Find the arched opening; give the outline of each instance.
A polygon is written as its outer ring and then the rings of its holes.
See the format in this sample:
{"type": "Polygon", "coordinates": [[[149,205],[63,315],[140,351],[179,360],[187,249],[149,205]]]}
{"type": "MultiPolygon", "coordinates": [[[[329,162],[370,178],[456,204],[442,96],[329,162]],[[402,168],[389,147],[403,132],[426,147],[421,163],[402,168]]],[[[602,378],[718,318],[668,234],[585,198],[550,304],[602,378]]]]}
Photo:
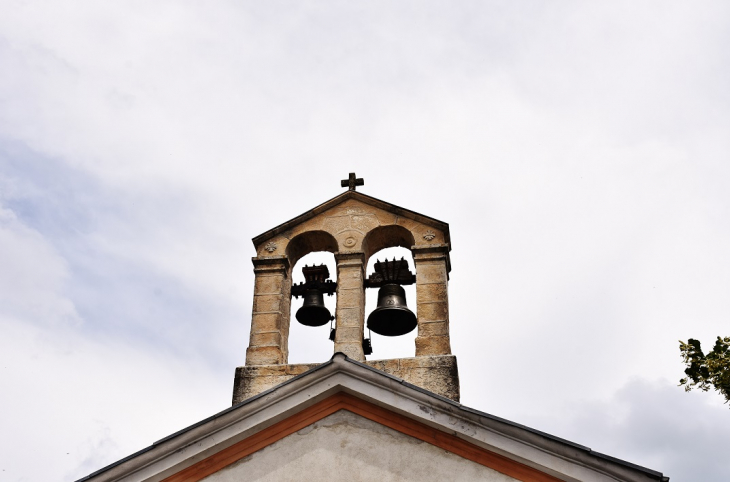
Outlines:
{"type": "MultiPolygon", "coordinates": [[[[366,260],[366,277],[374,272],[374,265],[377,260],[394,259],[406,259],[411,272],[415,274],[415,266],[410,249],[415,243],[413,233],[403,226],[393,225],[376,227],[363,238],[363,249],[366,260]]],[[[417,329],[405,335],[394,337],[382,336],[374,333],[370,334],[365,327],[365,337],[371,337],[373,348],[373,354],[368,357],[372,359],[384,359],[410,357],[415,356],[415,338],[417,334],[417,329]]],[[[378,289],[372,288],[366,290],[365,320],[367,325],[367,318],[377,306],[378,289]]],[[[416,314],[416,285],[408,285],[403,287],[406,293],[406,298],[409,309],[416,314]]]]}
{"type": "Polygon", "coordinates": [[[365,237],[362,244],[365,257],[368,263],[372,255],[386,248],[399,247],[406,248],[410,255],[410,249],[415,243],[413,234],[407,229],[398,225],[379,226],[369,232],[365,237]]]}
{"type": "MultiPolygon", "coordinates": [[[[304,303],[303,297],[296,298],[292,297],[290,311],[289,356],[289,363],[301,363],[324,362],[332,356],[333,350],[333,342],[329,339],[330,323],[318,327],[301,325],[294,316],[304,303]]],[[[306,265],[319,265],[324,264],[328,269],[330,274],[329,279],[337,281],[336,262],[333,254],[328,252],[312,252],[301,257],[293,267],[291,279],[293,284],[300,283],[306,281],[301,269],[306,265]]],[[[324,304],[331,314],[335,315],[336,301],[336,295],[323,295],[324,304]]]]}
{"type": "MultiPolygon", "coordinates": [[[[371,337],[373,352],[367,359],[380,359],[405,358],[415,356],[415,340],[418,330],[417,328],[407,334],[395,337],[383,336],[371,332],[365,327],[365,337],[371,337]]],[[[399,246],[393,246],[380,249],[369,256],[366,269],[366,276],[370,276],[374,271],[374,265],[378,260],[382,261],[403,258],[408,262],[408,267],[412,274],[416,273],[412,254],[410,250],[399,246]]],[[[365,320],[373,311],[377,306],[379,288],[368,288],[366,293],[365,320]]],[[[416,315],[416,284],[403,286],[408,308],[416,315]]]]}
{"type": "Polygon", "coordinates": [[[309,253],[323,251],[333,253],[337,252],[338,248],[337,240],[330,234],[324,231],[309,231],[298,235],[289,242],[286,249],[286,254],[292,266],[298,262],[301,258],[309,253]]]}
{"type": "MultiPolygon", "coordinates": [[[[337,242],[333,236],[323,231],[310,231],[299,235],[292,239],[287,247],[286,252],[292,266],[290,280],[294,284],[306,281],[301,269],[307,265],[311,266],[324,264],[329,270],[329,279],[336,281],[337,277],[336,262],[333,253],[337,251],[337,242]]],[[[329,324],[317,327],[301,325],[296,319],[295,314],[301,308],[304,301],[302,297],[296,298],[292,297],[290,306],[289,349],[289,363],[301,363],[324,362],[332,356],[333,348],[333,342],[329,340],[329,324]],[[290,340],[296,340],[293,344],[290,340]]],[[[335,295],[330,296],[324,295],[324,304],[333,316],[336,305],[335,295]]]]}

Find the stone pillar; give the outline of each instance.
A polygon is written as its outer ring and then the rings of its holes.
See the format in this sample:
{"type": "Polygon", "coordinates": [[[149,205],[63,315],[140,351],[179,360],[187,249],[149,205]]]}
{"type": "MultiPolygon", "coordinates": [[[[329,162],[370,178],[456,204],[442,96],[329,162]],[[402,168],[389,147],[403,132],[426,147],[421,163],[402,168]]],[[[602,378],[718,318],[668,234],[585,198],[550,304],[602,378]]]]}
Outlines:
{"type": "Polygon", "coordinates": [[[351,252],[349,253],[336,253],[335,257],[337,264],[337,283],[335,352],[340,352],[357,361],[365,361],[362,345],[364,330],[364,317],[365,295],[364,289],[365,259],[364,252],[351,252]]]}
{"type": "Polygon", "coordinates": [[[451,355],[449,327],[448,286],[448,274],[450,270],[449,247],[446,243],[442,245],[415,246],[411,248],[413,254],[416,271],[418,335],[415,341],[416,349],[416,356],[451,355]]]}
{"type": "Polygon", "coordinates": [[[291,281],[289,275],[289,262],[286,256],[274,256],[253,258],[255,278],[254,295],[250,340],[246,355],[246,365],[251,366],[280,364],[286,364],[288,360],[288,335],[289,329],[291,281]]]}

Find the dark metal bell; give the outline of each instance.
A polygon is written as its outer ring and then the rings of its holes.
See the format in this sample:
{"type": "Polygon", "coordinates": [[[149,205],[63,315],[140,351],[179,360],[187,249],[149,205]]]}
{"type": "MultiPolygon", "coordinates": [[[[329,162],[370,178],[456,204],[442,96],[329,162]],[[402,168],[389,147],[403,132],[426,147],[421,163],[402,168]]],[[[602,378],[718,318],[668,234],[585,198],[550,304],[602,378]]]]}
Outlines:
{"type": "Polygon", "coordinates": [[[398,336],[406,334],[412,331],[417,325],[417,319],[415,314],[407,307],[406,302],[405,291],[399,284],[385,284],[379,290],[377,307],[369,316],[367,322],[367,326],[371,331],[384,336],[398,336]]]}
{"type": "Polygon", "coordinates": [[[304,295],[304,301],[302,306],[296,313],[296,319],[302,324],[308,326],[321,326],[326,324],[333,318],[324,304],[322,291],[315,289],[307,289],[304,295]]]}

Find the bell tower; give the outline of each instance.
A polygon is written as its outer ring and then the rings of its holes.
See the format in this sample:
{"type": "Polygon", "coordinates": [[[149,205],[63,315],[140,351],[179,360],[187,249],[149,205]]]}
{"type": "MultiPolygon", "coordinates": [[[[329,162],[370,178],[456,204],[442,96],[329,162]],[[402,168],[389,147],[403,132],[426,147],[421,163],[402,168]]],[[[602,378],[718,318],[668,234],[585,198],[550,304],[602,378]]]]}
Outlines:
{"type": "Polygon", "coordinates": [[[308,326],[320,326],[334,321],[331,339],[335,345],[333,350],[442,396],[459,401],[459,385],[456,357],[450,353],[448,287],[450,267],[450,238],[448,224],[366,195],[355,190],[365,182],[350,172],[349,178],[341,181],[341,186],[349,188],[345,192],[252,239],[258,256],[253,258],[255,281],[250,338],[245,365],[236,369],[233,398],[235,404],[299,375],[323,362],[308,364],[288,364],[289,327],[292,296],[304,296],[304,306],[294,315],[298,322],[308,326]],[[384,336],[398,336],[417,329],[414,357],[382,360],[366,360],[371,353],[370,340],[364,336],[366,327],[384,336]],[[336,259],[337,282],[330,281],[327,266],[303,267],[304,283],[292,284],[292,270],[298,260],[309,253],[319,251],[332,252],[336,259]],[[411,273],[405,260],[378,261],[370,275],[366,273],[367,262],[372,255],[383,249],[396,246],[408,248],[414,257],[415,273],[411,273]],[[378,289],[378,305],[365,322],[365,289],[378,289]],[[402,285],[416,284],[416,315],[408,307],[402,285]],[[337,296],[334,316],[329,312],[321,300],[324,294],[337,296]]]}

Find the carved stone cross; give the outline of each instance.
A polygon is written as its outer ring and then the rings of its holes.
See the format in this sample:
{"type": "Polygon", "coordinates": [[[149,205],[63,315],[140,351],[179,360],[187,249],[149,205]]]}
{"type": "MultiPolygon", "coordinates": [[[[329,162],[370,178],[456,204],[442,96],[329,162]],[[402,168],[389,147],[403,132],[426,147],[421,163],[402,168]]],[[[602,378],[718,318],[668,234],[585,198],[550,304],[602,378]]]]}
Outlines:
{"type": "Polygon", "coordinates": [[[349,178],[341,181],[341,187],[348,187],[350,190],[355,191],[357,186],[364,186],[364,178],[356,178],[356,174],[354,172],[349,174],[349,178]]]}

